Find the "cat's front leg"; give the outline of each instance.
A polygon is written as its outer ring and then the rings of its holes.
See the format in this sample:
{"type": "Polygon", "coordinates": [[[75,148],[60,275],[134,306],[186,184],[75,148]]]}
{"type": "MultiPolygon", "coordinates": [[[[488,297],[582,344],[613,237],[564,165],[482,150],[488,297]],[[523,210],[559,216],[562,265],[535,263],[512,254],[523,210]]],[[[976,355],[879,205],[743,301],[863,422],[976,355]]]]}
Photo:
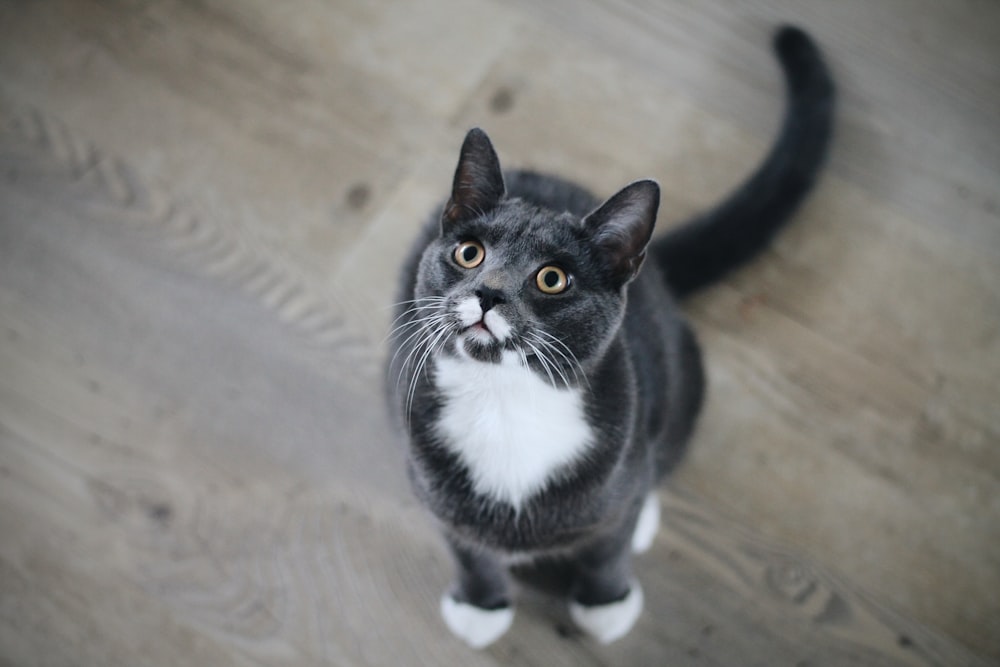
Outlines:
{"type": "Polygon", "coordinates": [[[631,569],[631,539],[620,534],[601,538],[581,551],[575,558],[575,580],[571,591],[570,614],[576,624],[600,642],[606,644],[621,638],[631,630],[643,609],[643,592],[631,569]]]}
{"type": "Polygon", "coordinates": [[[510,598],[506,569],[495,555],[485,550],[473,549],[449,539],[450,546],[456,562],[457,576],[451,590],[442,597],[441,604],[442,617],[452,633],[474,648],[482,648],[494,642],[508,630],[512,622],[514,613],[510,598]]]}

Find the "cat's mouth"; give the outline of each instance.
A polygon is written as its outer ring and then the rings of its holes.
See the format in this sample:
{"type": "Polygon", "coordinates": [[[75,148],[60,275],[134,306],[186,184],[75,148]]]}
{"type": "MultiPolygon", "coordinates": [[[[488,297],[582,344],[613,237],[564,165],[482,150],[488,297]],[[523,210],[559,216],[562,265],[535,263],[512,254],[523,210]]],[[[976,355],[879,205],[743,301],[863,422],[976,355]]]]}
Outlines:
{"type": "Polygon", "coordinates": [[[510,322],[496,308],[488,308],[484,310],[478,298],[468,297],[457,302],[453,311],[457,325],[455,343],[458,352],[479,361],[496,362],[500,360],[504,351],[514,343],[515,332],[510,322]]]}
{"type": "Polygon", "coordinates": [[[456,339],[456,345],[460,352],[478,361],[495,363],[501,360],[505,344],[486,322],[480,321],[459,329],[456,339]]]}
{"type": "Polygon", "coordinates": [[[490,328],[484,319],[460,329],[460,335],[466,336],[474,340],[487,343],[494,342],[500,342],[498,337],[490,328]]]}

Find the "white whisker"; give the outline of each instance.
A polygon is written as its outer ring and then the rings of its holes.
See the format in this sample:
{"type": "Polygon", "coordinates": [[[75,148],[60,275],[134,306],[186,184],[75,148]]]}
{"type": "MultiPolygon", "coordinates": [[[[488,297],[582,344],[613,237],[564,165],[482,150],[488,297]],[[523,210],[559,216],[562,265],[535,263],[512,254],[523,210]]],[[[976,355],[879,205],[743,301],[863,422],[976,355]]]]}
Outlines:
{"type": "Polygon", "coordinates": [[[540,334],[546,337],[552,343],[547,344],[547,349],[550,349],[562,358],[573,372],[574,376],[578,381],[582,379],[589,387],[589,381],[577,357],[565,343],[556,337],[542,330],[537,330],[531,334],[537,341],[542,342],[537,336],[540,334]]]}
{"type": "Polygon", "coordinates": [[[552,386],[556,386],[556,382],[550,368],[550,363],[542,351],[541,351],[527,339],[523,340],[523,341],[533,352],[536,357],[539,361],[547,375],[552,386]]]}
{"type": "Polygon", "coordinates": [[[435,313],[435,314],[407,321],[407,322],[396,327],[389,332],[387,339],[388,341],[402,334],[413,327],[419,327],[425,323],[434,321],[438,319],[443,319],[447,317],[447,313],[435,313]]]}
{"type": "MultiPolygon", "coordinates": [[[[560,364],[550,354],[548,359],[552,366],[558,374],[563,382],[564,386],[568,388],[571,384],[568,378],[563,371],[560,364]]],[[[550,353],[554,351],[551,345],[538,338],[535,338],[536,342],[542,345],[543,350],[550,353]]]]}
{"type": "Polygon", "coordinates": [[[382,310],[387,310],[410,304],[431,303],[435,303],[439,304],[447,301],[447,297],[441,296],[427,296],[398,302],[384,306],[382,310]]]}
{"type": "MultiPolygon", "coordinates": [[[[389,367],[392,368],[399,354],[405,350],[407,345],[414,339],[419,337],[425,334],[426,339],[415,344],[407,356],[404,362],[400,372],[402,374],[412,357],[430,338],[437,331],[436,327],[420,327],[415,331],[410,333],[407,338],[400,342],[397,350],[390,362],[389,367]]],[[[440,318],[433,323],[436,325],[443,324],[447,318],[443,313],[440,318]]],[[[399,381],[397,378],[397,387],[399,381]]]]}
{"type": "Polygon", "coordinates": [[[420,377],[423,372],[427,362],[431,355],[440,349],[435,350],[439,343],[444,344],[447,340],[446,336],[452,332],[452,327],[442,327],[433,340],[426,348],[419,360],[410,381],[410,386],[407,394],[406,407],[406,418],[409,420],[413,402],[418,382],[420,377]]]}
{"type": "Polygon", "coordinates": [[[394,325],[400,320],[412,314],[416,314],[422,311],[440,308],[447,300],[442,297],[428,297],[426,298],[413,300],[408,302],[402,302],[396,305],[404,305],[407,303],[414,303],[419,304],[405,310],[390,322],[388,327],[391,331],[394,325]]]}

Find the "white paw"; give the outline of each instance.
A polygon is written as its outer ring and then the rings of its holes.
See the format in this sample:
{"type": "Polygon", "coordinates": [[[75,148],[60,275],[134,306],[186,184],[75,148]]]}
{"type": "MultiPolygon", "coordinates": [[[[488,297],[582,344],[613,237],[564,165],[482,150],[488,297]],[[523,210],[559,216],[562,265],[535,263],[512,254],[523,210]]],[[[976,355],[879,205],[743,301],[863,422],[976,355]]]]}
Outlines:
{"type": "Polygon", "coordinates": [[[505,633],[512,624],[514,613],[512,606],[495,610],[487,610],[454,600],[450,595],[446,594],[441,598],[441,613],[444,620],[451,632],[474,648],[482,648],[492,643],[505,633]]]}
{"type": "Polygon", "coordinates": [[[638,554],[645,553],[652,545],[659,528],[660,518],[660,505],[658,497],[655,492],[650,492],[647,496],[642,507],[632,538],[631,545],[633,553],[638,554]]]}
{"type": "Polygon", "coordinates": [[[570,614],[575,623],[583,630],[603,644],[607,644],[620,638],[629,632],[641,613],[644,602],[642,590],[637,581],[633,579],[630,583],[630,592],[623,600],[605,605],[585,606],[574,601],[570,602],[570,614]]]}

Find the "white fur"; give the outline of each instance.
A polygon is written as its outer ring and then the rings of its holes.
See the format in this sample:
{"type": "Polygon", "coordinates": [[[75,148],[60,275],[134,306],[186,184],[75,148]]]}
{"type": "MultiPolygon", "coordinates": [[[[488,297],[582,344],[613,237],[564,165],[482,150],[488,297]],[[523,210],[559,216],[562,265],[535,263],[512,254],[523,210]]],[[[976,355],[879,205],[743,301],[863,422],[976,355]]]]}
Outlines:
{"type": "Polygon", "coordinates": [[[487,311],[483,319],[486,325],[489,329],[497,338],[501,342],[506,340],[512,332],[512,328],[501,315],[494,310],[487,311]]]}
{"type": "Polygon", "coordinates": [[[660,507],[659,500],[655,492],[650,492],[646,497],[633,533],[631,544],[633,553],[639,554],[644,553],[650,549],[654,541],[659,528],[660,518],[660,507]]]}
{"type": "Polygon", "coordinates": [[[618,602],[595,606],[585,606],[575,602],[570,602],[570,614],[575,623],[583,630],[603,644],[607,644],[621,638],[630,631],[641,613],[644,603],[643,592],[637,581],[633,579],[630,583],[630,591],[626,598],[618,602]]]}
{"type": "Polygon", "coordinates": [[[482,317],[482,310],[479,301],[476,297],[468,297],[459,301],[455,307],[455,313],[459,318],[463,326],[470,326],[480,321],[482,317]]]}
{"type": "Polygon", "coordinates": [[[476,492],[518,507],[532,495],[542,490],[562,467],[580,458],[590,446],[593,436],[584,416],[582,395],[576,389],[555,389],[521,364],[516,353],[505,353],[503,363],[486,363],[467,358],[438,358],[435,363],[437,385],[445,400],[437,427],[448,447],[468,466],[476,492]]]}
{"type": "Polygon", "coordinates": [[[441,600],[441,614],[450,631],[474,648],[482,648],[494,642],[508,630],[512,623],[515,612],[510,607],[496,610],[486,610],[454,600],[451,596],[446,594],[441,600]]]}
{"type": "Polygon", "coordinates": [[[490,333],[472,330],[470,335],[487,341],[492,337],[501,342],[505,341],[512,332],[512,328],[506,320],[494,309],[489,310],[484,315],[477,297],[469,297],[457,302],[455,312],[464,327],[469,327],[483,321],[490,333]]]}

